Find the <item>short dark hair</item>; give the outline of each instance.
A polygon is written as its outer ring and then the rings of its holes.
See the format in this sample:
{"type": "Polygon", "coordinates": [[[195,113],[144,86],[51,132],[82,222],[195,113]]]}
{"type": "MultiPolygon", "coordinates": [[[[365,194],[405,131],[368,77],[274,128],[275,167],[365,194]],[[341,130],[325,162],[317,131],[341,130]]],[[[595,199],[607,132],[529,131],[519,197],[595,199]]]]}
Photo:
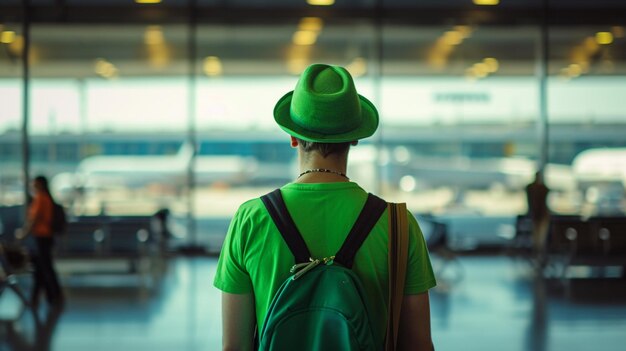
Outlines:
{"type": "Polygon", "coordinates": [[[306,141],[298,139],[300,145],[305,152],[317,151],[325,158],[333,154],[341,155],[346,154],[349,149],[351,144],[350,142],[332,143],[323,143],[306,141]]]}

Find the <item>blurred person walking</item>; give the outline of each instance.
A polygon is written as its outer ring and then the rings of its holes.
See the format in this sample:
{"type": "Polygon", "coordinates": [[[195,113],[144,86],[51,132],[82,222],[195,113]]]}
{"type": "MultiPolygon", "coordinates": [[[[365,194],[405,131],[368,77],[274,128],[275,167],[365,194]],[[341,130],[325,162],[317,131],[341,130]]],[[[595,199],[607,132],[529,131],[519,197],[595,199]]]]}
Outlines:
{"type": "Polygon", "coordinates": [[[533,253],[537,269],[543,269],[546,263],[547,257],[547,245],[550,217],[550,211],[546,201],[550,190],[544,183],[542,173],[538,171],[535,175],[533,182],[527,185],[525,189],[526,190],[528,209],[527,216],[532,220],[532,237],[533,253]]]}
{"type": "Polygon", "coordinates": [[[31,300],[31,304],[36,307],[39,302],[39,295],[43,289],[45,292],[47,301],[52,305],[59,307],[63,305],[64,301],[62,290],[59,283],[57,274],[54,268],[52,257],[52,250],[54,243],[54,234],[53,225],[55,206],[54,200],[50,192],[47,178],[43,176],[38,176],[32,181],[33,193],[33,197],[28,209],[27,218],[22,229],[16,233],[16,237],[21,240],[26,239],[30,234],[35,241],[29,246],[31,258],[34,269],[34,285],[31,300]]]}

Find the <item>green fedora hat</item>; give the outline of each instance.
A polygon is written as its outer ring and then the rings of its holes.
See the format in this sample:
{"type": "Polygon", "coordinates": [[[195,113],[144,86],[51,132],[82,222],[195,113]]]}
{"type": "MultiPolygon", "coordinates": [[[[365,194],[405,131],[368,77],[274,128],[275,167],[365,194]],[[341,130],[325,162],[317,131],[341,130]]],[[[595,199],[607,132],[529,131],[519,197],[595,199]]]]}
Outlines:
{"type": "Polygon", "coordinates": [[[276,104],[274,110],[274,118],[278,125],[289,134],[302,140],[315,142],[334,143],[354,141],[371,136],[377,129],[379,119],[377,110],[371,102],[357,93],[352,77],[346,69],[342,67],[322,64],[312,64],[302,73],[294,90],[283,96],[276,104]]]}

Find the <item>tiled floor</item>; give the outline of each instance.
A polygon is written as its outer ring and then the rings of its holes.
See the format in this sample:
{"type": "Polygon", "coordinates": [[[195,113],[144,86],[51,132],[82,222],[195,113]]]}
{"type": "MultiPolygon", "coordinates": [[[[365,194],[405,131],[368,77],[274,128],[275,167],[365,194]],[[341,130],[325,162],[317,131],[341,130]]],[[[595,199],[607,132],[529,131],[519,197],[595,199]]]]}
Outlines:
{"type": "MultiPolygon", "coordinates": [[[[624,350],[626,346],[626,281],[614,279],[584,279],[572,281],[569,286],[559,282],[533,278],[526,265],[502,256],[470,256],[461,258],[458,266],[451,265],[441,274],[438,287],[431,292],[433,337],[437,350],[518,350],[531,351],[624,350]]],[[[0,350],[109,351],[140,350],[218,350],[220,346],[220,293],[211,285],[216,264],[216,258],[197,257],[172,259],[163,278],[155,290],[146,289],[136,277],[82,276],[63,276],[68,298],[66,308],[58,315],[47,313],[45,303],[39,310],[42,322],[38,329],[32,314],[25,312],[17,322],[0,322],[0,350]]],[[[0,298],[0,319],[14,316],[18,300],[6,290],[0,298]]]]}

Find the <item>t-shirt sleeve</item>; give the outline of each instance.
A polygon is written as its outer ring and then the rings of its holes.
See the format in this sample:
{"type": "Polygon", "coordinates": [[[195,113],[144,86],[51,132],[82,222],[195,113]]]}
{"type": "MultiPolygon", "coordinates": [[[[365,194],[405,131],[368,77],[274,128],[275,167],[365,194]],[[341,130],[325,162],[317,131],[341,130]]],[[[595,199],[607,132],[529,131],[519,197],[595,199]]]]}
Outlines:
{"type": "Polygon", "coordinates": [[[421,230],[414,216],[409,211],[408,215],[409,229],[409,247],[406,278],[404,295],[411,295],[423,293],[437,285],[431,264],[427,247],[421,230]]]}
{"type": "Polygon", "coordinates": [[[214,282],[215,287],[225,292],[235,294],[244,294],[253,292],[252,283],[244,262],[244,244],[246,235],[249,224],[244,213],[240,207],[230,224],[220,255],[217,266],[214,282]]]}

